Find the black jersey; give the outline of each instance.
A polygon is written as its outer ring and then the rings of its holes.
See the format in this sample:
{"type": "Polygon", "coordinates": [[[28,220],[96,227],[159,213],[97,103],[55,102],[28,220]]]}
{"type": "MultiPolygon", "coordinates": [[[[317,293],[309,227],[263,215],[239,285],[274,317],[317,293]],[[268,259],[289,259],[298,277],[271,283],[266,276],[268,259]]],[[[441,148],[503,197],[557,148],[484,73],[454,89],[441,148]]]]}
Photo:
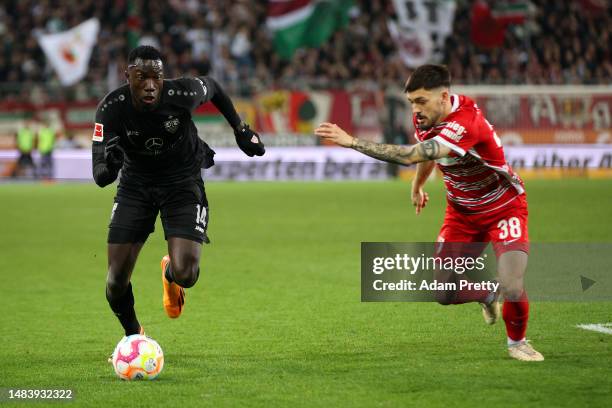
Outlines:
{"type": "Polygon", "coordinates": [[[163,80],[159,105],[152,111],[142,112],[135,109],[132,103],[130,90],[127,84],[109,93],[99,104],[96,114],[92,149],[93,167],[104,164],[104,148],[107,141],[116,135],[120,137],[120,145],[125,153],[120,183],[127,184],[164,185],[172,184],[200,174],[200,168],[211,164],[213,152],[198,136],[191,112],[200,105],[207,102],[214,96],[215,82],[210,77],[163,80]]]}

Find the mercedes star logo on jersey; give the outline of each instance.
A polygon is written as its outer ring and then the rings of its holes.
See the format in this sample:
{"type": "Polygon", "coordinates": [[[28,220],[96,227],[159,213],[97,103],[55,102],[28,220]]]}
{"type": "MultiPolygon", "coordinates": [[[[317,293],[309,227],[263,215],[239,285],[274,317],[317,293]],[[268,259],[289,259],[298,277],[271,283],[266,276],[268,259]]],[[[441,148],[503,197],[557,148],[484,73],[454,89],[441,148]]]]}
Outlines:
{"type": "Polygon", "coordinates": [[[145,143],[145,147],[149,150],[158,150],[162,147],[164,143],[162,139],[160,138],[149,138],[145,143]]]}

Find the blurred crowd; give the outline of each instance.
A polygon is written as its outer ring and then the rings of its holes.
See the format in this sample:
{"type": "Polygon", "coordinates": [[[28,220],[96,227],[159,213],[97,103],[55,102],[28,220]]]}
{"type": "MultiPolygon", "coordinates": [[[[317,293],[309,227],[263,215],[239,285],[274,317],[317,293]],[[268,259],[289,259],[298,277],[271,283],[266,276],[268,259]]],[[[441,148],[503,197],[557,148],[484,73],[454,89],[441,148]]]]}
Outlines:
{"type": "MultiPolygon", "coordinates": [[[[79,100],[102,96],[108,89],[122,84],[126,56],[131,46],[138,44],[157,45],[165,55],[167,76],[207,73],[214,76],[236,94],[246,94],[272,86],[328,85],[348,81],[363,87],[379,88],[403,83],[411,71],[402,62],[387,29],[387,18],[394,13],[391,0],[356,0],[347,27],[337,32],[327,44],[318,49],[300,49],[291,61],[282,61],[274,51],[270,33],[266,26],[266,1],[262,0],[80,0],[3,0],[0,4],[0,94],[4,100],[10,97],[40,101],[67,98],[79,100]],[[37,34],[64,31],[94,15],[102,21],[99,41],[93,53],[86,80],[69,89],[62,89],[37,43],[37,34]]],[[[609,83],[612,76],[610,51],[612,20],[609,9],[603,13],[587,13],[581,6],[581,0],[565,1],[530,0],[531,14],[524,24],[513,25],[508,28],[503,46],[491,49],[480,48],[470,42],[470,14],[473,1],[458,0],[453,34],[447,39],[445,49],[439,52],[440,61],[449,65],[455,83],[474,84],[488,83],[547,84],[609,83]]]]}
{"type": "Polygon", "coordinates": [[[473,10],[466,4],[474,2],[463,2],[464,7],[458,7],[453,28],[454,34],[448,38],[445,50],[444,62],[449,65],[454,78],[459,78],[461,83],[472,84],[481,83],[504,84],[609,84],[612,77],[612,57],[611,53],[612,35],[612,9],[608,7],[606,11],[590,10],[585,5],[592,0],[551,1],[545,0],[529,0],[530,9],[524,23],[508,26],[503,46],[491,49],[481,49],[464,40],[470,37],[471,23],[470,14],[473,10]]]}

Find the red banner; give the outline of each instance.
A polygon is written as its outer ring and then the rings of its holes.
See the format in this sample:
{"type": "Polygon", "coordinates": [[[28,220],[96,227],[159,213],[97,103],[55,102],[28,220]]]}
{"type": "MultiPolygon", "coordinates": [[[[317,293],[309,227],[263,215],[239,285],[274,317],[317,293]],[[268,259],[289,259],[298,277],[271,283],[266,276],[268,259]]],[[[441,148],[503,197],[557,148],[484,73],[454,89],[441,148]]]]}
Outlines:
{"type": "MultiPolygon", "coordinates": [[[[260,132],[271,134],[312,134],[313,130],[319,123],[327,121],[337,124],[355,136],[381,141],[384,122],[392,119],[411,128],[410,110],[404,95],[396,94],[392,104],[388,96],[378,91],[358,91],[330,90],[304,91],[274,90],[260,93],[249,99],[234,98],[234,103],[240,115],[260,132]]],[[[612,143],[611,131],[612,123],[612,94],[589,94],[586,90],[584,94],[568,94],[532,93],[527,95],[514,92],[507,94],[478,94],[474,98],[505,144],[555,144],[612,143]]],[[[33,105],[0,103],[0,148],[14,145],[15,132],[27,119],[52,120],[68,131],[91,135],[97,102],[84,103],[33,105]]],[[[225,120],[212,104],[205,104],[194,112],[193,118],[201,125],[211,124],[222,130],[225,126],[225,120]]]]}
{"type": "Polygon", "coordinates": [[[489,120],[495,127],[500,137],[506,134],[508,139],[520,143],[532,144],[565,143],[601,143],[610,142],[609,135],[612,123],[612,95],[585,95],[581,96],[551,95],[543,94],[527,96],[515,95],[493,96],[478,96],[474,98],[489,120]]]}

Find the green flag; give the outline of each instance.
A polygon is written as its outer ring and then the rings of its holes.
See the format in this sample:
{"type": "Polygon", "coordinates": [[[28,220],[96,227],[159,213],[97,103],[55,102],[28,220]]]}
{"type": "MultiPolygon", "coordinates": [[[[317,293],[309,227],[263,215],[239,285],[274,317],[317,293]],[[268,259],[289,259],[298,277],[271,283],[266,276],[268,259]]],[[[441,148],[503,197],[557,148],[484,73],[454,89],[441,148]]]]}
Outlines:
{"type": "Polygon", "coordinates": [[[339,0],[333,1],[317,0],[269,0],[267,24],[274,34],[274,46],[277,53],[284,59],[290,59],[298,48],[305,47],[319,47],[329,39],[335,31],[347,25],[349,18],[349,11],[353,4],[353,0],[339,0]]]}

